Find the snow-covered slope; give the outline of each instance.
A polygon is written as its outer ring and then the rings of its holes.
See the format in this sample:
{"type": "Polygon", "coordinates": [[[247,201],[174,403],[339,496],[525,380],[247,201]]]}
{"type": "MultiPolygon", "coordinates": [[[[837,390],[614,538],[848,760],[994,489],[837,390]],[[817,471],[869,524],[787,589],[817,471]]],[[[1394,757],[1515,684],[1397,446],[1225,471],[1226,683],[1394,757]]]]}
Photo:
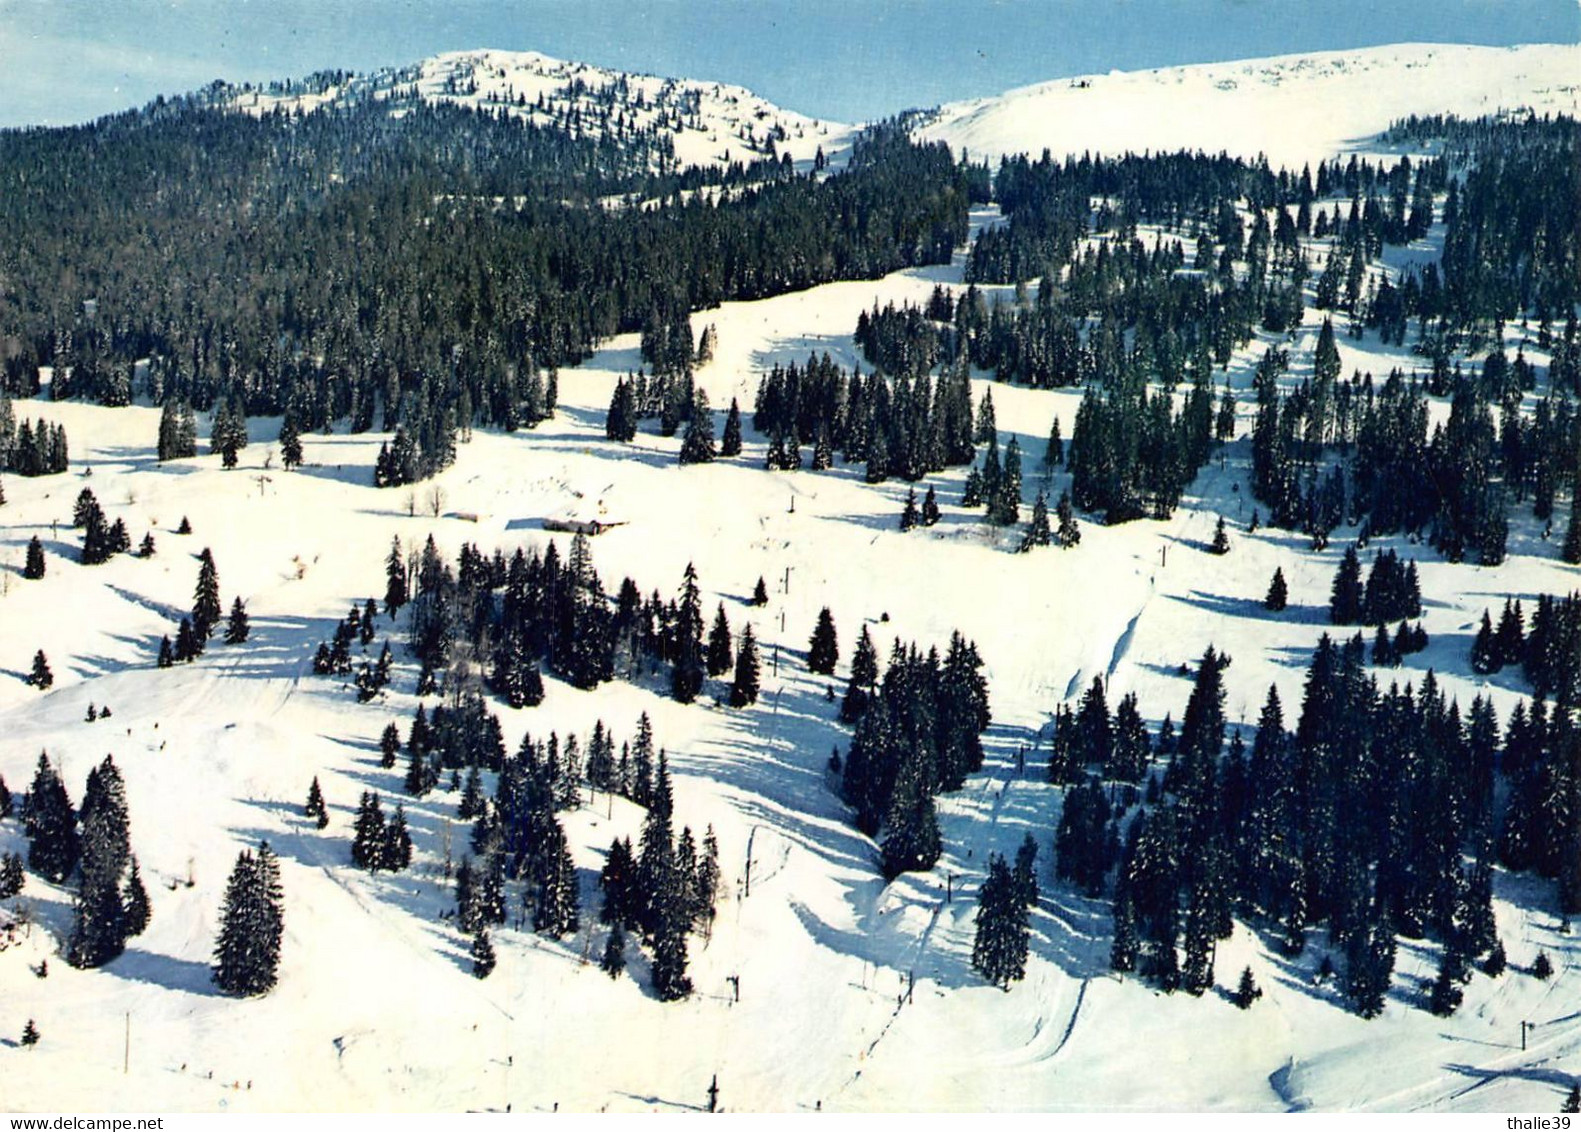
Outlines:
{"type": "Polygon", "coordinates": [[[539,126],[560,129],[579,137],[620,136],[653,129],[672,137],[677,166],[720,166],[789,154],[794,162],[811,161],[821,147],[829,158],[849,143],[852,128],[783,109],[737,85],[626,73],[528,51],[473,50],[440,54],[405,68],[381,70],[366,76],[327,74],[285,86],[222,88],[220,98],[243,112],[264,113],[277,108],[311,110],[365,97],[389,101],[396,110],[415,99],[501,111],[539,126]]]}
{"type": "MultiPolygon", "coordinates": [[[[103,971],[72,971],[55,951],[70,921],[70,893],[30,877],[21,902],[36,923],[0,949],[0,1109],[683,1109],[700,1107],[716,1074],[726,1109],[1551,1109],[1581,1054],[1581,1023],[1572,1006],[1581,950],[1546,912],[1550,887],[1500,873],[1497,912],[1513,972],[1471,982],[1464,1007],[1448,1020],[1422,1010],[1419,983],[1436,968],[1435,948],[1406,942],[1384,1016],[1364,1023],[1313,978],[1322,945],[1292,962],[1243,929],[1218,950],[1220,984],[1250,964],[1266,998],[1244,1013],[1219,996],[1166,995],[1108,973],[1109,905],[1073,896],[1046,871],[1059,792],[1042,781],[1038,740],[1053,708],[1102,673],[1114,695],[1136,690],[1150,719],[1181,710],[1190,687],[1179,668],[1210,641],[1233,655],[1227,717],[1248,722],[1270,682],[1294,705],[1344,538],[1319,555],[1286,531],[1238,532],[1227,559],[1205,553],[1216,514],[1245,520],[1246,425],[1225,466],[1206,469],[1174,520],[1085,528],[1078,548],[1025,555],[958,506],[961,471],[939,477],[942,523],[907,535],[895,529],[905,484],[865,485],[858,467],[783,475],[763,471],[764,439],[751,435],[742,460],[678,468],[678,438],[610,444],[601,425],[613,382],[638,364],[635,336],[623,336],[562,378],[558,417],[514,436],[478,433],[443,477],[445,515],[409,514],[403,492],[368,487],[380,434],[311,436],[301,472],[270,468],[274,422],[256,421],[239,470],[223,472],[216,456],[156,464],[157,410],[23,401],[17,414],[65,422],[75,458],[68,476],[8,480],[0,550],[0,772],[24,789],[41,748],[59,763],[75,800],[89,768],[110,751],[126,776],[133,840],[152,894],[152,925],[103,971]],[[709,614],[718,603],[766,643],[763,699],[743,710],[670,702],[659,687],[614,683],[583,693],[551,680],[542,706],[502,713],[507,742],[606,723],[623,739],[646,710],[676,772],[676,822],[717,830],[725,881],[711,940],[692,940],[693,998],[661,1005],[634,947],[632,977],[612,982],[585,960],[601,943],[595,877],[611,837],[637,834],[640,812],[600,795],[564,817],[583,888],[583,931],[555,942],[509,926],[495,933],[500,968],[481,984],[468,973],[464,939],[439,914],[454,903],[442,863],[466,844],[451,790],[406,800],[418,853],[411,873],[368,875],[348,863],[352,816],[361,790],[400,797],[401,771],[378,767],[379,730],[413,713],[414,664],[403,661],[387,700],[360,706],[344,681],[311,675],[311,654],[351,601],[379,591],[388,542],[544,546],[541,518],[596,498],[629,523],[595,540],[594,561],[611,587],[624,574],[669,593],[695,561],[709,614]],[[946,853],[936,869],[885,885],[823,769],[831,747],[850,742],[799,652],[824,604],[840,627],[843,681],[857,627],[933,645],[957,627],[981,645],[996,715],[984,771],[939,804],[946,853]],[[279,987],[259,1001],[220,998],[207,980],[216,915],[229,862],[263,836],[282,854],[287,930],[279,987]],[[1042,842],[1045,896],[1035,914],[1029,977],[1006,995],[969,971],[976,893],[990,851],[1011,852],[1028,830],[1042,842]],[[189,604],[201,546],[213,548],[224,598],[246,597],[254,638],[167,672],[153,667],[153,644],[189,604]],[[84,484],[132,531],[156,531],[157,556],[79,567],[65,518],[84,484]],[[1270,620],[1258,600],[1275,565],[1290,579],[1291,610],[1270,620]],[[51,553],[43,582],[18,578],[22,544],[37,532],[51,553]],[[314,775],[331,805],[331,825],[320,833],[298,808],[314,775]],[[42,695],[21,680],[36,647],[47,648],[58,685],[42,695]],[[1544,949],[1558,970],[1547,983],[1520,973],[1544,949]],[[771,604],[758,610],[746,599],[758,576],[770,581],[771,604]],[[32,1051],[13,1044],[29,1017],[44,1037],[32,1051]],[[111,719],[85,722],[88,703],[113,706],[111,719]],[[1522,1052],[1518,1022],[1540,1023],[1522,1052]]],[[[848,366],[858,311],[960,285],[960,262],[704,312],[719,345],[698,379],[718,408],[749,397],[763,368],[825,349],[848,366]]],[[[1465,655],[1480,609],[1505,594],[1569,591],[1577,578],[1524,523],[1499,571],[1422,560],[1431,648],[1399,675],[1418,680],[1429,665],[1461,703],[1486,689],[1506,716],[1520,685],[1472,676],[1465,655]]],[[[1078,393],[994,386],[999,425],[1035,454],[1055,413],[1069,436],[1078,393]]],[[[1382,372],[1400,353],[1343,340],[1343,365],[1382,372]]],[[[1244,410],[1256,346],[1231,363],[1244,410]]],[[[16,820],[0,825],[0,849],[22,847],[16,820]]]]}
{"type": "Polygon", "coordinates": [[[997,97],[947,104],[919,134],[996,162],[1001,155],[1051,150],[1055,155],[1192,149],[1253,157],[1265,153],[1272,165],[1295,167],[1348,151],[1406,115],[1440,113],[1476,116],[1529,107],[1541,113],[1576,113],[1581,101],[1581,45],[1533,45],[1510,48],[1406,44],[1364,49],[1073,77],[1016,89],[997,97]]]}

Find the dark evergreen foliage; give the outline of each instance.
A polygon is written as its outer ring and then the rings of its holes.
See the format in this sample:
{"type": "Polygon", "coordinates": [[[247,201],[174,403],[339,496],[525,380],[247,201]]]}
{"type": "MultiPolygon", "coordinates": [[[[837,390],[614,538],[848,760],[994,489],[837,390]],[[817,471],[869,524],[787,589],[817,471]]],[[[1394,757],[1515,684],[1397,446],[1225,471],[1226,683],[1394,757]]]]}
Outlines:
{"type": "Polygon", "coordinates": [[[283,927],[283,902],[276,860],[264,842],[255,858],[249,850],[241,852],[229,880],[220,912],[220,925],[214,952],[213,980],[224,993],[240,997],[264,994],[276,984],[283,927]]]}

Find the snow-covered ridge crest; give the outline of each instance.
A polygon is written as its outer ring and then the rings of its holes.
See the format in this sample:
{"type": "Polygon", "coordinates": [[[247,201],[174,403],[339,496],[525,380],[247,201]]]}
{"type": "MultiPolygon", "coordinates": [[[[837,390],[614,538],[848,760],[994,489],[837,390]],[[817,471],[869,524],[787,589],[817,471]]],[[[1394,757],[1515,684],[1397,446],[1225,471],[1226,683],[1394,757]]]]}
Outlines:
{"type": "Polygon", "coordinates": [[[224,88],[223,102],[245,113],[266,113],[277,109],[309,111],[369,98],[388,101],[397,109],[418,100],[501,111],[539,126],[562,129],[575,136],[600,137],[654,130],[671,135],[677,166],[720,166],[789,154],[797,162],[811,161],[821,146],[827,155],[848,143],[851,128],[783,109],[738,85],[631,73],[551,57],[538,52],[479,49],[443,53],[406,67],[378,71],[367,75],[321,74],[296,83],[224,88]]]}
{"type": "Polygon", "coordinates": [[[1401,116],[1440,113],[1474,116],[1526,109],[1542,113],[1576,114],[1581,103],[1581,45],[1529,45],[1509,48],[1424,44],[1396,44],[1379,47],[1072,77],[1016,89],[999,96],[947,104],[917,134],[988,159],[1025,152],[1037,157],[1045,147],[1055,154],[1198,150],[1253,157],[1265,153],[1271,164],[1295,167],[1351,150],[1401,116]]]}

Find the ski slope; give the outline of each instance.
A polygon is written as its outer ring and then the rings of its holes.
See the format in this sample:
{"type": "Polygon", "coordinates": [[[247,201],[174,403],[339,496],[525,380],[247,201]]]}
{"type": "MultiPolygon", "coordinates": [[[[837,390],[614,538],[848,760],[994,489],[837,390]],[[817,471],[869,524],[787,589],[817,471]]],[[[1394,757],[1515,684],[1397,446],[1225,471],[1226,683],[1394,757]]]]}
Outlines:
{"type": "MultiPolygon", "coordinates": [[[[282,472],[272,441],[279,421],[253,419],[239,469],[223,471],[216,455],[160,464],[153,457],[159,410],[17,401],[16,415],[65,423],[74,458],[66,476],[7,478],[0,520],[0,774],[19,793],[46,748],[78,803],[88,769],[111,752],[126,777],[133,845],[151,894],[153,921],[122,958],[97,971],[72,971],[56,953],[70,920],[70,894],[31,877],[12,907],[30,923],[0,938],[0,1108],[11,1110],[698,1110],[716,1074],[725,1110],[830,1111],[905,1109],[1554,1111],[1581,1061],[1580,945],[1550,916],[1551,886],[1499,873],[1495,911],[1513,969],[1499,980],[1476,976],[1451,1019],[1422,1009],[1437,950],[1403,941],[1384,1016],[1363,1022],[1313,978],[1325,946],[1289,961],[1243,927],[1219,948],[1215,992],[1168,996],[1108,973],[1109,909],[1053,883],[1048,860],[1060,794],[1043,782],[1038,742],[1055,706],[1104,675],[1111,700],[1136,690],[1150,726],[1183,708],[1190,685],[1180,670],[1210,643],[1229,654],[1227,719],[1251,723],[1270,683],[1293,712],[1347,529],[1321,554],[1287,531],[1246,532],[1249,418],[1169,521],[1083,527],[1080,546],[1025,555],[958,506],[963,469],[935,477],[945,518],[932,530],[897,531],[906,484],[865,485],[859,466],[785,474],[762,471],[765,438],[749,432],[742,459],[686,468],[649,423],[630,446],[604,440],[603,415],[616,380],[641,365],[634,334],[560,375],[560,412],[531,432],[477,433],[443,475],[441,515],[427,513],[428,491],[369,487],[382,434],[307,436],[304,468],[282,472]],[[610,590],[625,576],[668,595],[694,562],[709,618],[721,602],[735,630],[750,622],[764,649],[763,696],[754,708],[727,709],[719,681],[692,707],[672,703],[661,685],[610,684],[586,693],[550,679],[542,706],[500,713],[512,748],[526,731],[586,734],[600,718],[623,740],[646,711],[675,772],[676,824],[717,831],[724,881],[712,938],[691,940],[692,999],[665,1005],[651,995],[645,958],[614,983],[597,969],[596,875],[611,838],[638,833],[640,810],[599,794],[563,818],[582,883],[583,932],[556,942],[508,926],[493,935],[500,965],[487,981],[474,980],[442,864],[466,844],[451,790],[405,801],[418,853],[410,873],[366,875],[348,861],[352,819],[361,790],[399,798],[402,772],[378,767],[378,733],[415,711],[415,667],[404,658],[384,699],[360,706],[346,681],[311,674],[311,654],[353,602],[380,595],[389,543],[545,547],[544,517],[597,505],[626,523],[593,541],[594,562],[610,590]],[[803,650],[824,604],[840,630],[839,693],[861,624],[886,656],[893,637],[943,646],[955,628],[979,644],[995,713],[984,770],[939,805],[946,854],[934,871],[882,882],[874,844],[851,827],[824,765],[849,740],[803,650]],[[286,935],[278,988],[256,1001],[218,997],[207,979],[220,896],[236,853],[266,837],[282,858],[286,935]],[[990,852],[1012,852],[1027,831],[1038,837],[1043,885],[1027,978],[1005,994],[969,969],[976,894],[990,852]],[[169,671],[154,668],[156,641],[189,606],[203,546],[217,562],[222,600],[246,599],[254,636],[169,671]],[[70,506],[85,485],[137,541],[153,530],[157,555],[79,567],[70,506]],[[1248,964],[1266,993],[1245,1013],[1220,994],[1248,964]],[[1276,565],[1290,582],[1290,610],[1270,619],[1259,604],[1276,565]],[[36,533],[50,554],[44,581],[20,579],[23,546],[36,533]],[[47,651],[57,682],[44,694],[22,683],[36,648],[47,651]],[[323,832],[299,811],[315,774],[331,807],[323,832]],[[1229,557],[1205,552],[1217,516],[1232,525],[1229,557]],[[1521,973],[1542,949],[1557,966],[1547,983],[1521,973]],[[30,1051],[15,1042],[30,1017],[43,1037],[30,1051]],[[767,608],[747,604],[759,576],[771,594],[767,608]],[[88,704],[112,706],[111,719],[85,722],[88,704]],[[1537,1023],[1522,1052],[1519,1022],[1537,1023]]],[[[720,415],[734,396],[748,413],[760,373],[816,350],[849,367],[858,312],[962,287],[957,263],[701,312],[692,323],[716,328],[715,358],[697,376],[720,415]]],[[[1502,721],[1523,691],[1513,676],[1474,677],[1465,659],[1482,607],[1581,585],[1525,515],[1513,521],[1510,561],[1496,570],[1448,565],[1397,538],[1373,540],[1419,560],[1431,648],[1408,659],[1401,680],[1435,670],[1449,696],[1492,695],[1502,721]]],[[[1030,503],[1051,418],[1070,436],[1079,394],[992,385],[1002,441],[1020,437],[1030,503]]],[[[1272,130],[1244,117],[1232,124],[1240,146],[1325,152],[1331,126],[1301,117],[1272,130]]],[[[1343,372],[1411,364],[1409,354],[1341,337],[1343,372]]],[[[1106,139],[1109,148],[1147,148],[1153,125],[1144,115],[1106,139]]],[[[1229,366],[1244,415],[1257,341],[1229,366]]],[[[1378,114],[1416,109],[1404,85],[1380,85],[1378,114]]],[[[1180,99],[1206,121],[1215,98],[1183,80],[1180,99]]],[[[1292,354],[1308,360],[1318,327],[1312,311],[1292,354]]],[[[24,846],[16,819],[0,822],[0,850],[24,846]]]]}
{"type": "Polygon", "coordinates": [[[1068,154],[1192,150],[1254,158],[1264,154],[1273,167],[1294,168],[1357,150],[1396,119],[1413,114],[1453,114],[1470,117],[1530,109],[1540,114],[1575,114],[1581,102],[1581,46],[1544,44],[1505,48],[1462,45],[1400,44],[1373,48],[1071,77],[1017,89],[996,97],[946,104],[918,134],[996,164],[1001,156],[1050,150],[1057,159],[1068,154]]]}

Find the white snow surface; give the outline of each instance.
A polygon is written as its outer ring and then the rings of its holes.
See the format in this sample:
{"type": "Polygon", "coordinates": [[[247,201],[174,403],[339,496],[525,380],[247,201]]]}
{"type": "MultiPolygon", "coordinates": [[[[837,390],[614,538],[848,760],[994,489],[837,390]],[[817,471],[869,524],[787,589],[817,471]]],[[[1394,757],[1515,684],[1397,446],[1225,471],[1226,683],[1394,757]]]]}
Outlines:
{"type": "Polygon", "coordinates": [[[851,126],[812,118],[780,107],[737,85],[630,73],[554,58],[535,51],[470,50],[444,53],[400,69],[388,69],[333,82],[311,81],[280,89],[252,86],[224,89],[224,102],[246,113],[262,114],[276,109],[309,111],[366,97],[390,102],[394,113],[415,98],[506,113],[535,125],[560,129],[577,136],[602,137],[606,131],[600,120],[600,102],[613,100],[616,132],[655,128],[672,136],[677,168],[723,166],[789,154],[795,163],[810,164],[821,147],[831,160],[850,146],[851,126]]]}
{"type": "Polygon", "coordinates": [[[1402,44],[1380,47],[1071,77],[1016,89],[999,96],[946,104],[918,134],[996,163],[1001,156],[1027,153],[1035,158],[1047,147],[1057,159],[1069,154],[1193,150],[1254,158],[1264,153],[1272,166],[1293,168],[1353,151],[1398,118],[1413,114],[1447,113],[1470,117],[1521,110],[1575,115],[1581,95],[1581,45],[1528,45],[1505,48],[1466,45],[1402,44]]]}
{"type": "MultiPolygon", "coordinates": [[[[66,476],[6,480],[0,519],[0,771],[13,792],[25,791],[41,749],[59,765],[75,802],[89,769],[110,752],[126,777],[133,839],[153,905],[150,929],[105,969],[76,972],[59,957],[72,895],[33,877],[7,908],[32,922],[0,938],[0,1108],[11,1110],[695,1110],[716,1074],[726,1110],[1026,1109],[1555,1111],[1581,1059],[1580,947],[1551,914],[1552,884],[1499,872],[1495,909],[1513,970],[1497,981],[1477,974],[1453,1018],[1429,1015],[1421,983],[1437,972],[1437,947],[1404,941],[1383,1016],[1362,1022],[1312,977],[1328,947],[1321,934],[1293,961],[1242,927],[1218,948],[1215,992],[1167,996],[1108,973],[1109,903],[1078,898],[1051,879],[1050,844],[1059,805],[1035,746],[1055,707],[1104,674],[1111,702],[1134,689],[1150,725],[1182,710],[1191,685],[1180,669],[1211,643],[1229,654],[1227,718],[1251,724],[1271,683],[1293,721],[1307,658],[1326,625],[1328,585],[1352,529],[1319,554],[1287,531],[1245,533],[1251,370],[1266,341],[1238,352],[1228,371],[1242,406],[1238,439],[1197,480],[1172,521],[1084,527],[1079,547],[1021,555],[958,505],[963,469],[935,477],[945,516],[935,529],[898,532],[906,484],[865,485],[858,467],[774,475],[763,470],[764,438],[749,431],[742,459],[684,468],[649,423],[630,446],[604,440],[603,416],[615,381],[641,364],[634,334],[561,375],[559,414],[530,432],[477,433],[442,477],[443,515],[369,486],[382,434],[308,436],[303,470],[279,470],[272,421],[253,419],[239,469],[223,471],[216,456],[156,462],[157,408],[18,401],[17,416],[65,423],[74,459],[66,476]],[[586,734],[600,718],[625,740],[646,710],[675,772],[676,823],[716,829],[725,879],[711,940],[691,939],[692,999],[659,1004],[634,945],[629,975],[613,982],[585,959],[603,946],[595,879],[611,837],[637,834],[641,811],[600,795],[562,817],[582,880],[583,932],[559,942],[504,927],[492,978],[473,979],[441,865],[467,838],[449,790],[406,801],[418,853],[410,873],[367,875],[348,861],[352,819],[361,790],[399,799],[402,772],[378,767],[377,737],[387,722],[410,723],[415,666],[404,658],[386,698],[360,706],[345,681],[311,674],[311,654],[353,602],[380,595],[389,542],[545,547],[544,517],[600,506],[629,522],[593,540],[594,561],[609,590],[627,576],[670,595],[695,562],[710,620],[717,603],[764,642],[764,697],[748,710],[716,706],[717,680],[692,707],[671,703],[660,684],[579,691],[551,678],[541,707],[499,711],[512,749],[525,731],[586,734]],[[849,740],[803,652],[819,608],[828,605],[840,632],[839,692],[862,623],[886,657],[893,637],[942,646],[960,628],[985,657],[994,714],[984,770],[939,804],[946,854],[934,871],[882,882],[873,843],[853,829],[823,767],[849,740]],[[263,837],[282,855],[286,934],[278,988],[258,1000],[217,996],[208,971],[223,884],[237,853],[263,837]],[[1027,831],[1039,838],[1042,887],[1026,980],[1002,993],[969,970],[976,892],[990,852],[1011,853],[1027,831]],[[203,546],[217,561],[223,601],[247,600],[254,637],[169,671],[154,668],[155,645],[189,606],[203,546]],[[157,556],[80,567],[68,515],[83,485],[139,539],[153,530],[157,556]],[[1221,995],[1249,964],[1266,994],[1244,1013],[1221,995]],[[22,547],[36,533],[50,554],[44,581],[21,580],[22,547]],[[1290,609],[1265,616],[1259,602],[1276,565],[1290,583],[1290,609]],[[42,694],[22,683],[36,648],[47,650],[57,684],[42,694]],[[299,810],[315,774],[331,807],[322,833],[299,810]],[[1232,525],[1229,557],[1205,553],[1219,514],[1232,525]],[[1523,973],[1542,949],[1557,967],[1546,983],[1523,973]],[[29,1017],[43,1036],[31,1051],[16,1042],[29,1017]],[[766,609],[746,602],[759,576],[771,591],[766,609]],[[109,720],[84,721],[89,703],[114,709],[109,720]]],[[[962,286],[958,261],[696,314],[717,332],[715,359],[697,374],[720,416],[735,396],[747,414],[762,371],[818,350],[849,366],[858,311],[962,286]]],[[[1515,675],[1473,676],[1466,655],[1483,607],[1581,584],[1518,508],[1505,566],[1451,566],[1401,539],[1374,539],[1419,560],[1431,646],[1397,674],[1416,681],[1431,667],[1462,708],[1481,690],[1504,717],[1525,692],[1515,675]]],[[[1481,66],[1428,82],[1459,48],[1392,48],[1372,56],[1422,60],[1425,105],[1400,73],[1378,87],[1373,128],[1411,109],[1475,109],[1481,66]]],[[[1031,498],[1051,417],[1069,438],[1079,393],[992,385],[1002,439],[1020,437],[1031,498]]],[[[1204,147],[1320,153],[1364,129],[1311,117],[1257,119],[1247,110],[1204,147]]],[[[1344,372],[1416,365],[1409,352],[1340,336],[1344,372]]],[[[1110,150],[1155,145],[1154,121],[1116,113],[1110,150]]],[[[1169,88],[1156,75],[1104,80],[1132,110],[1169,88]]],[[[1309,310],[1289,381],[1305,376],[1319,316],[1309,310]]],[[[1557,47],[1485,55],[1536,70],[1557,47]]],[[[1180,102],[1210,109],[1202,83],[1182,72],[1180,102]]],[[[0,822],[0,850],[24,847],[16,818],[0,822]]],[[[1283,75],[1294,63],[1221,66],[1283,75]]],[[[1069,95],[1103,104],[1099,85],[1069,95]]]]}

